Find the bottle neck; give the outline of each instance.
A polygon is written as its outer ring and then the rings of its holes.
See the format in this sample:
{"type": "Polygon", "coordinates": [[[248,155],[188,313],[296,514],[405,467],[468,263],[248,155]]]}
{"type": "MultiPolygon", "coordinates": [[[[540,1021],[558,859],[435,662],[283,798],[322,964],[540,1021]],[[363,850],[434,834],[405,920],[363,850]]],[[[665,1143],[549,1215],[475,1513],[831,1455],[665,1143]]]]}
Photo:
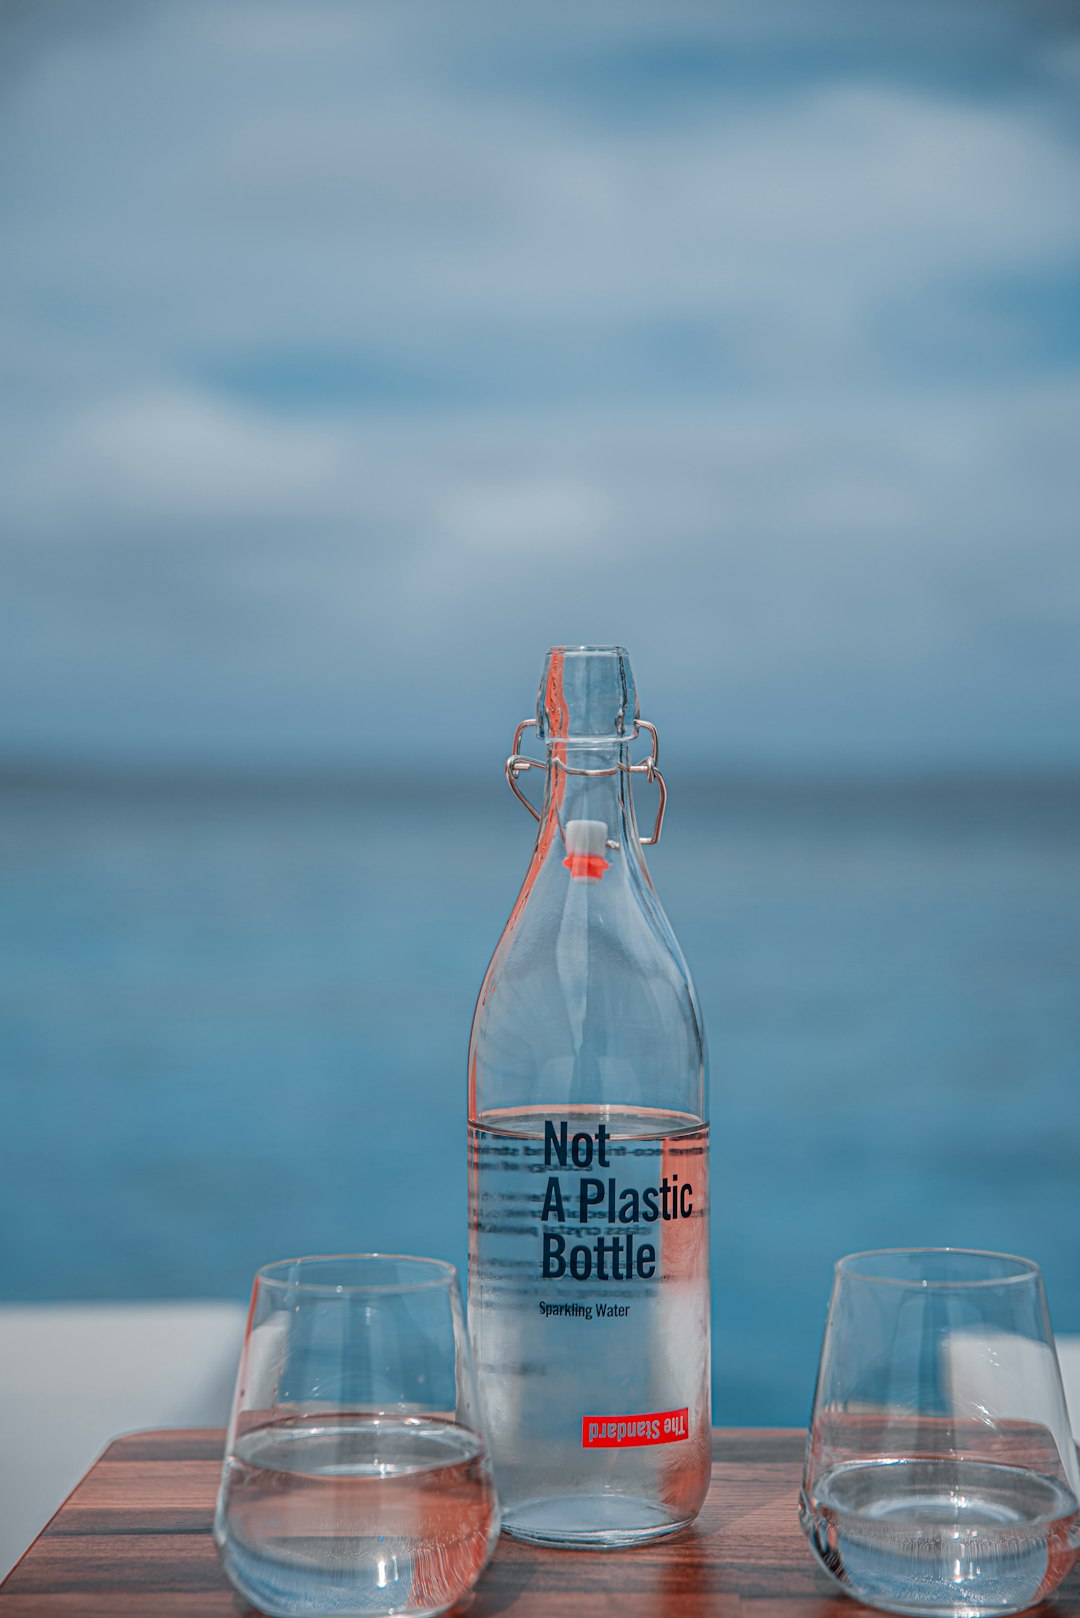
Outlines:
{"type": "Polygon", "coordinates": [[[625,866],[644,875],[644,866],[634,811],[630,771],[630,749],[628,743],[587,743],[561,739],[548,743],[546,787],[538,837],[538,849],[545,856],[557,856],[561,861],[566,854],[566,827],[572,822],[602,824],[606,829],[606,836],[593,832],[602,842],[602,855],[610,867],[625,866]]]}

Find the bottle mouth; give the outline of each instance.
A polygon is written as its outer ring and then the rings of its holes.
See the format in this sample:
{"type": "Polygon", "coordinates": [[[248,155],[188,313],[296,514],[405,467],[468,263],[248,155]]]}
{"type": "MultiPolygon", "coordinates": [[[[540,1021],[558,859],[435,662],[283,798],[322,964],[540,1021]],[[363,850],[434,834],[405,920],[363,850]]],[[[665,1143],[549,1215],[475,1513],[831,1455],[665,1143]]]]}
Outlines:
{"type": "Polygon", "coordinates": [[[560,646],[549,649],[543,668],[537,702],[537,736],[545,740],[579,740],[584,742],[616,744],[633,740],[638,733],[639,711],[635,683],[627,650],[619,646],[560,646]]]}

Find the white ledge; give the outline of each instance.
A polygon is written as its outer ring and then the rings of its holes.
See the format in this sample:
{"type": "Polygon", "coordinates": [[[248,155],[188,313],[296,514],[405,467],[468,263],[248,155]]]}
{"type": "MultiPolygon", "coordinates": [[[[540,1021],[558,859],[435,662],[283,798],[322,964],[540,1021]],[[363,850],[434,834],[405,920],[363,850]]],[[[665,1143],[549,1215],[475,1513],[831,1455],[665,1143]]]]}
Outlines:
{"type": "Polygon", "coordinates": [[[0,1306],[0,1430],[5,1448],[0,1473],[0,1579],[4,1576],[108,1442],[120,1433],[144,1428],[224,1425],[227,1420],[243,1334],[245,1307],[220,1301],[75,1305],[0,1306]]]}

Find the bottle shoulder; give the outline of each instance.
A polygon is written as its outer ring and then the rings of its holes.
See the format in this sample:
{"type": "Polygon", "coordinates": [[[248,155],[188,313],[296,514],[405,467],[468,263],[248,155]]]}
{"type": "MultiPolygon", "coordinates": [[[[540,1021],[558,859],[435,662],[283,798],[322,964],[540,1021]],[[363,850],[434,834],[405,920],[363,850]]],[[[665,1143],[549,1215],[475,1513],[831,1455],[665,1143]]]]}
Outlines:
{"type": "Polygon", "coordinates": [[[649,882],[618,866],[598,881],[573,880],[549,860],[536,873],[530,872],[518,902],[496,946],[488,971],[501,977],[565,972],[572,966],[594,978],[610,969],[643,978],[693,984],[690,971],[658,895],[649,882]]]}
{"type": "Polygon", "coordinates": [[[478,1105],[526,1105],[542,1094],[555,1101],[660,1106],[705,1118],[706,1052],[701,1015],[689,970],[655,892],[623,871],[611,871],[598,882],[576,882],[548,866],[526,878],[526,902],[516,907],[493,955],[478,999],[470,1043],[470,1073],[478,1105]]]}

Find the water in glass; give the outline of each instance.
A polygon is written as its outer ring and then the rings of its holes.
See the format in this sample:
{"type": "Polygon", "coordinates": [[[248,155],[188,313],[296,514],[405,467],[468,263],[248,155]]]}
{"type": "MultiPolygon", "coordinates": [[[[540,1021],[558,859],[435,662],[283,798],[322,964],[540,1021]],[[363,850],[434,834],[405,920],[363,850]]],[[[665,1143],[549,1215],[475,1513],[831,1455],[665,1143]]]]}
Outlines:
{"type": "Polygon", "coordinates": [[[496,1513],[487,1457],[476,1434],[454,1423],[415,1418],[403,1420],[351,1418],[325,1421],[283,1421],[256,1428],[236,1440],[223,1485],[223,1510],[230,1524],[224,1553],[227,1571],[265,1610],[304,1613],[428,1614],[446,1609],[472,1587],[487,1560],[496,1513]]]}

